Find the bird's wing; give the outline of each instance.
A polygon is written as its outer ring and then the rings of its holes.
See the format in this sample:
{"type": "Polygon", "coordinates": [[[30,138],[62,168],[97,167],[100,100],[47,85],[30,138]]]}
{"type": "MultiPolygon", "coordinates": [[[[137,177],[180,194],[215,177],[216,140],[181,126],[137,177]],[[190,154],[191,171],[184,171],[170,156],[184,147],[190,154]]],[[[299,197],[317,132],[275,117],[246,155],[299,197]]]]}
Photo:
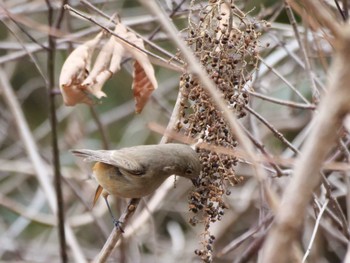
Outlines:
{"type": "Polygon", "coordinates": [[[111,154],[110,158],[111,162],[110,164],[114,165],[128,173],[132,175],[142,175],[146,172],[146,168],[141,164],[137,161],[136,162],[134,157],[129,153],[122,150],[118,150],[120,151],[115,151],[111,154]]]}
{"type": "Polygon", "coordinates": [[[89,162],[100,162],[112,165],[117,167],[123,170],[127,173],[131,175],[143,175],[147,169],[143,165],[139,164],[132,156],[131,152],[126,151],[122,149],[114,151],[102,150],[96,150],[80,149],[78,150],[70,150],[75,155],[84,158],[84,161],[89,162]]]}

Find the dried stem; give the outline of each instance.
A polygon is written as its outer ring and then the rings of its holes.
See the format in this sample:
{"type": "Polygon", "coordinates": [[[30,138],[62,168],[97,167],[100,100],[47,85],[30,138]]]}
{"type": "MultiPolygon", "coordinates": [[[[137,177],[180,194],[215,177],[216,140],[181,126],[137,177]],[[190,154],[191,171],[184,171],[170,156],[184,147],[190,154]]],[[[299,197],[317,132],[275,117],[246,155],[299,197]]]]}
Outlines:
{"type": "Polygon", "coordinates": [[[244,108],[263,123],[269,129],[270,129],[273,134],[290,149],[296,154],[298,153],[298,150],[284,137],[282,133],[281,133],[276,129],[262,116],[252,109],[247,105],[245,105],[244,108]]]}
{"type": "Polygon", "coordinates": [[[54,26],[53,15],[53,10],[50,1],[47,0],[46,2],[48,9],[48,23],[50,27],[50,32],[48,38],[49,46],[47,63],[48,73],[48,81],[47,85],[49,106],[49,113],[51,128],[51,138],[53,161],[53,172],[54,176],[56,197],[57,205],[57,214],[58,226],[60,249],[61,261],[64,263],[68,262],[68,258],[66,248],[66,241],[64,223],[64,201],[63,199],[62,188],[60,167],[59,150],[58,145],[57,122],[56,110],[55,101],[55,94],[53,91],[55,87],[55,68],[54,64],[55,58],[56,45],[54,37],[51,33],[51,30],[55,30],[58,29],[63,17],[63,8],[62,6],[58,21],[54,26]]]}
{"type": "Polygon", "coordinates": [[[308,246],[306,253],[304,255],[302,263],[304,263],[306,260],[311,250],[312,245],[315,239],[318,228],[323,214],[326,208],[329,201],[328,198],[325,203],[323,205],[321,210],[320,211],[316,221],[316,225],[315,225],[313,233],[308,246]]]}
{"type": "Polygon", "coordinates": [[[100,27],[106,32],[116,37],[121,40],[128,45],[129,45],[138,50],[157,60],[158,61],[160,65],[164,65],[167,67],[171,66],[174,70],[181,72],[183,72],[183,69],[179,66],[178,65],[168,61],[165,59],[153,53],[139,47],[133,43],[125,39],[114,32],[108,28],[102,25],[96,21],[91,17],[86,16],[80,12],[73,8],[68,5],[65,5],[65,9],[66,9],[73,12],[83,18],[91,22],[100,27]]]}
{"type": "MultiPolygon", "coordinates": [[[[24,115],[21,109],[20,105],[12,88],[4,71],[0,68],[0,86],[3,95],[6,101],[14,119],[23,144],[26,150],[28,156],[32,163],[37,176],[38,180],[42,187],[48,201],[48,203],[53,213],[57,213],[57,204],[54,189],[49,179],[49,173],[47,168],[46,170],[46,165],[39,154],[39,150],[30,131],[29,126],[25,119],[24,115]]],[[[85,258],[71,228],[67,225],[65,225],[65,229],[67,237],[67,241],[71,248],[76,262],[86,262],[85,258]]]]}
{"type": "Polygon", "coordinates": [[[259,58],[262,63],[277,76],[293,91],[307,104],[311,104],[310,103],[295,87],[284,77],[274,68],[267,64],[264,59],[260,58],[259,58]]]}
{"type": "MultiPolygon", "coordinates": [[[[188,71],[198,76],[204,88],[208,91],[219,110],[220,110],[227,121],[232,131],[237,137],[238,140],[247,153],[252,159],[255,164],[257,159],[253,149],[252,145],[249,140],[241,129],[236,120],[226,106],[222,99],[223,95],[215,88],[215,84],[211,80],[204,71],[197,59],[192,52],[186,45],[182,39],[178,37],[178,32],[174,25],[170,22],[167,16],[162,9],[156,2],[143,0],[142,3],[149,8],[149,10],[157,16],[164,30],[168,33],[170,37],[181,51],[186,60],[188,64],[188,71]]],[[[257,176],[261,182],[266,178],[265,174],[258,165],[255,165],[257,176]]]]}
{"type": "Polygon", "coordinates": [[[250,95],[273,103],[282,105],[293,108],[306,109],[311,110],[315,110],[316,108],[316,106],[311,104],[304,104],[298,103],[291,101],[282,100],[270,97],[256,92],[251,91],[247,91],[250,95]]]}
{"type": "Polygon", "coordinates": [[[292,26],[294,33],[300,47],[304,62],[306,72],[309,78],[313,92],[313,95],[316,101],[317,100],[319,99],[320,93],[316,86],[314,79],[311,73],[311,67],[309,59],[307,53],[306,49],[301,39],[299,32],[297,28],[297,24],[293,13],[291,8],[287,0],[285,0],[285,9],[292,26]]]}
{"type": "Polygon", "coordinates": [[[335,41],[336,52],[328,77],[328,94],[322,98],[320,105],[319,113],[316,117],[316,122],[296,162],[294,175],[290,184],[286,189],[276,215],[275,224],[265,243],[263,257],[263,262],[288,262],[292,258],[290,245],[295,243],[297,235],[301,228],[305,214],[305,210],[311,198],[314,188],[319,185],[321,178],[319,171],[327,155],[334,144],[337,140],[339,130],[342,125],[342,121],[344,117],[350,110],[349,106],[350,94],[346,84],[350,82],[350,67],[348,62],[350,58],[350,27],[342,25],[341,29],[335,21],[331,20],[326,10],[318,2],[316,10],[316,2],[311,0],[305,2],[309,8],[309,13],[317,14],[316,18],[323,24],[327,25],[336,37],[335,41]]]}
{"type": "MultiPolygon", "coordinates": [[[[111,254],[122,234],[122,229],[119,227],[115,227],[109,237],[99,254],[95,259],[94,262],[102,263],[107,261],[108,258],[111,254]]],[[[124,223],[121,225],[126,225],[134,213],[140,201],[140,199],[131,199],[124,212],[119,219],[119,223],[120,222],[124,223]]]]}

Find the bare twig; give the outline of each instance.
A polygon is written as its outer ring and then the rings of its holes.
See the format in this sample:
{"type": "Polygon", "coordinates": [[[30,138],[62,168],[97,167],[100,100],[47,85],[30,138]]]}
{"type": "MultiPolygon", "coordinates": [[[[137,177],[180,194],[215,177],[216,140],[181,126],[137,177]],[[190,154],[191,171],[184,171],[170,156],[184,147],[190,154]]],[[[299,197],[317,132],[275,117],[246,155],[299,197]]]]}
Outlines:
{"type": "MultiPolygon", "coordinates": [[[[183,61],[180,61],[177,57],[172,54],[155,43],[151,41],[154,35],[152,34],[147,38],[141,35],[128,26],[126,26],[128,30],[134,33],[139,37],[146,43],[151,47],[161,53],[173,60],[177,61],[178,63],[183,64],[183,61]]],[[[115,24],[115,21],[113,20],[106,14],[86,0],[80,0],[80,2],[81,2],[89,8],[96,12],[113,23],[115,24]]],[[[171,13],[174,14],[176,13],[171,13]]]]}
{"type": "Polygon", "coordinates": [[[274,68],[267,64],[264,59],[260,58],[258,59],[270,70],[277,76],[293,91],[307,104],[311,104],[310,103],[295,87],[283,76],[274,68]]]}
{"type": "Polygon", "coordinates": [[[319,224],[323,214],[328,204],[329,200],[328,198],[323,205],[321,210],[320,211],[316,221],[312,236],[309,243],[308,247],[304,255],[303,260],[302,262],[304,263],[306,260],[311,250],[312,245],[315,239],[319,224]]]}
{"type": "Polygon", "coordinates": [[[143,49],[137,46],[133,43],[125,39],[114,32],[108,28],[100,24],[91,17],[86,16],[80,12],[73,8],[68,5],[64,5],[66,9],[73,12],[83,18],[91,22],[100,27],[105,31],[121,40],[128,45],[129,45],[138,50],[146,54],[152,58],[157,60],[161,66],[162,65],[163,65],[167,67],[171,66],[173,69],[179,72],[183,72],[183,68],[149,51],[145,49],[143,49]]]}
{"type": "Polygon", "coordinates": [[[267,235],[269,228],[270,230],[271,225],[270,225],[266,228],[268,229],[263,229],[261,232],[263,233],[259,233],[249,244],[246,250],[245,250],[241,253],[239,257],[238,256],[234,262],[235,263],[240,263],[249,262],[249,261],[254,255],[258,254],[258,252],[263,244],[264,241],[267,235]]]}
{"type": "MultiPolygon", "coordinates": [[[[170,18],[172,18],[178,11],[185,2],[187,0],[181,0],[177,5],[172,11],[169,15],[170,18]]],[[[155,30],[154,28],[154,31],[150,34],[149,39],[152,40],[157,33],[161,30],[161,26],[158,26],[158,28],[157,26],[155,30]]]]}
{"type": "MultiPolygon", "coordinates": [[[[5,23],[5,27],[6,25],[8,29],[14,36],[18,41],[20,44],[22,48],[22,52],[24,49],[25,54],[29,56],[37,69],[39,73],[45,82],[47,82],[47,78],[44,73],[39,63],[35,57],[28,49],[21,39],[15,34],[9,25],[5,23]]],[[[40,47],[41,49],[41,46],[40,47]]]]}
{"type": "Polygon", "coordinates": [[[335,37],[335,41],[336,53],[328,77],[328,94],[321,99],[319,113],[316,117],[316,123],[297,160],[292,181],[286,189],[276,216],[276,223],[272,229],[265,243],[263,258],[263,262],[288,262],[292,257],[290,249],[290,245],[295,243],[296,237],[296,233],[300,230],[305,213],[305,209],[312,195],[312,191],[320,183],[321,177],[319,171],[326,156],[336,141],[343,117],[350,111],[349,104],[350,96],[347,84],[350,80],[350,68],[348,62],[350,58],[350,27],[342,25],[341,28],[331,17],[328,12],[321,3],[316,3],[314,0],[304,1],[308,9],[309,13],[315,14],[320,23],[325,25],[331,30],[335,37]]]}
{"type": "Polygon", "coordinates": [[[338,0],[334,0],[334,2],[336,6],[344,21],[346,21],[345,9],[343,10],[345,11],[343,11],[338,2],[338,0]]]}
{"type": "MultiPolygon", "coordinates": [[[[108,257],[110,256],[122,233],[122,228],[120,227],[115,227],[109,237],[104,246],[97,257],[95,258],[94,262],[102,263],[107,261],[108,257]]],[[[124,223],[121,225],[127,224],[129,220],[134,213],[140,201],[140,199],[131,199],[131,200],[128,205],[121,217],[119,218],[119,222],[120,222],[124,223]]]]}
{"type": "Polygon", "coordinates": [[[307,74],[311,83],[312,91],[313,89],[313,94],[314,98],[318,101],[320,94],[319,90],[317,88],[313,77],[311,73],[311,67],[309,59],[307,55],[307,53],[306,49],[301,40],[301,38],[298,30],[296,25],[296,21],[294,15],[290,6],[288,2],[288,0],[285,0],[285,9],[292,26],[294,33],[300,47],[304,62],[306,71],[307,74]]]}
{"type": "MultiPolygon", "coordinates": [[[[53,187],[49,179],[49,174],[45,164],[41,157],[40,158],[39,150],[34,140],[19,104],[13,91],[6,75],[4,71],[0,68],[0,86],[3,95],[13,116],[14,119],[23,144],[32,163],[39,181],[44,191],[50,207],[54,214],[57,212],[57,206],[54,188],[53,187]]],[[[71,248],[76,262],[86,262],[85,258],[71,228],[66,224],[65,227],[67,237],[67,241],[71,248]]]]}
{"type": "Polygon", "coordinates": [[[315,110],[316,108],[316,106],[311,104],[303,104],[291,101],[288,101],[274,98],[258,93],[251,91],[247,91],[249,94],[253,96],[270,102],[286,106],[294,108],[305,109],[311,110],[315,110]]]}
{"type": "MultiPolygon", "coordinates": [[[[47,0],[46,2],[48,9],[48,23],[50,27],[50,32],[48,36],[49,47],[48,54],[47,64],[48,72],[48,80],[47,84],[49,107],[49,115],[51,127],[51,141],[52,145],[53,165],[53,171],[55,183],[55,187],[57,206],[57,214],[60,249],[61,261],[64,263],[68,262],[68,258],[66,248],[66,237],[64,225],[64,203],[63,199],[61,178],[60,165],[59,150],[58,145],[57,122],[56,110],[55,101],[55,94],[53,91],[55,87],[55,66],[54,66],[56,46],[55,40],[53,34],[51,34],[51,29],[55,30],[59,29],[60,24],[62,20],[63,14],[63,5],[62,7],[56,24],[54,26],[53,15],[53,10],[50,1],[47,0]]],[[[67,1],[63,1],[64,4],[67,1]]]]}
{"type": "Polygon", "coordinates": [[[284,137],[282,133],[281,133],[276,129],[262,116],[252,109],[247,105],[245,105],[244,108],[253,115],[257,118],[265,125],[270,129],[272,133],[296,154],[298,153],[298,150],[284,137]]]}
{"type": "Polygon", "coordinates": [[[321,173],[322,177],[322,183],[326,190],[326,195],[330,202],[341,223],[341,227],[342,231],[343,232],[345,237],[349,239],[350,237],[349,229],[346,218],[338,201],[332,194],[331,186],[326,177],[324,173],[323,172],[321,173]]]}
{"type": "MultiPolygon", "coordinates": [[[[169,36],[178,47],[180,49],[188,64],[188,70],[192,73],[198,76],[204,88],[208,91],[219,110],[222,111],[223,116],[227,121],[232,131],[237,137],[238,141],[241,143],[242,147],[246,150],[248,155],[252,157],[252,160],[257,160],[252,145],[249,140],[241,129],[236,120],[228,109],[223,101],[221,92],[216,89],[215,85],[212,81],[204,71],[197,59],[192,52],[186,45],[182,39],[178,37],[178,32],[174,25],[169,21],[169,19],[162,8],[155,2],[142,0],[143,5],[147,6],[152,13],[157,16],[163,28],[169,35],[169,36]]],[[[266,176],[264,172],[259,168],[259,164],[255,166],[257,178],[262,182],[266,176]]]]}
{"type": "MultiPolygon", "coordinates": [[[[265,148],[249,131],[243,127],[243,129],[247,135],[253,143],[261,152],[266,158],[267,160],[272,159],[272,156],[267,152],[265,148]]],[[[279,166],[274,162],[269,162],[269,164],[273,167],[276,172],[276,176],[279,177],[283,175],[283,172],[279,166]]]]}
{"type": "MultiPolygon", "coordinates": [[[[311,21],[316,22],[313,20],[317,20],[319,24],[324,26],[326,28],[331,31],[335,38],[341,37],[343,35],[342,28],[337,25],[339,25],[331,12],[326,8],[324,3],[314,0],[309,0],[305,1],[302,2],[305,6],[305,8],[309,11],[308,14],[314,14],[311,16],[306,17],[311,21]]],[[[288,0],[289,5],[293,7],[293,8],[297,6],[296,2],[288,0]]]]}
{"type": "Polygon", "coordinates": [[[50,226],[55,226],[57,222],[56,218],[54,216],[46,214],[43,214],[39,212],[35,213],[37,214],[32,214],[27,208],[20,203],[13,200],[1,194],[0,195],[0,205],[10,210],[15,213],[20,215],[34,222],[45,225],[50,226]]]}
{"type": "Polygon", "coordinates": [[[221,257],[226,254],[239,247],[242,243],[250,238],[260,231],[268,229],[271,224],[273,219],[273,215],[268,215],[267,217],[263,219],[261,223],[257,226],[247,231],[232,241],[220,251],[218,252],[217,257],[221,257]]]}
{"type": "Polygon", "coordinates": [[[343,11],[345,16],[345,20],[346,22],[349,18],[349,6],[347,1],[346,0],[342,0],[343,7],[343,11]]]}

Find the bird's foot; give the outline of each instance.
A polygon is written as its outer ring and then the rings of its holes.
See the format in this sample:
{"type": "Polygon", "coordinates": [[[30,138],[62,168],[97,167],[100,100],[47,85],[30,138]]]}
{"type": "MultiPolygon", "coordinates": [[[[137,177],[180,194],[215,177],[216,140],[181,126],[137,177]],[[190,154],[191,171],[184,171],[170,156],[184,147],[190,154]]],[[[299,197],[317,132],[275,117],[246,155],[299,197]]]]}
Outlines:
{"type": "Polygon", "coordinates": [[[123,222],[115,219],[113,220],[114,226],[118,229],[116,230],[120,230],[121,233],[124,233],[124,229],[122,227],[123,222]]]}

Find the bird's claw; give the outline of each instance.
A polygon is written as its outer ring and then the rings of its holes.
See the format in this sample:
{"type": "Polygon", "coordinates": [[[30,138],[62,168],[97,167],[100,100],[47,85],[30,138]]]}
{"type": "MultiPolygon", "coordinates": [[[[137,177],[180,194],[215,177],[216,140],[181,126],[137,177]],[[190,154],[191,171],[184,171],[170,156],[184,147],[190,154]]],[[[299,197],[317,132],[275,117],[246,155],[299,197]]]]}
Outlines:
{"type": "Polygon", "coordinates": [[[120,230],[121,233],[124,233],[124,230],[121,225],[123,224],[123,222],[115,219],[113,220],[114,226],[118,229],[116,230],[120,230]]]}

